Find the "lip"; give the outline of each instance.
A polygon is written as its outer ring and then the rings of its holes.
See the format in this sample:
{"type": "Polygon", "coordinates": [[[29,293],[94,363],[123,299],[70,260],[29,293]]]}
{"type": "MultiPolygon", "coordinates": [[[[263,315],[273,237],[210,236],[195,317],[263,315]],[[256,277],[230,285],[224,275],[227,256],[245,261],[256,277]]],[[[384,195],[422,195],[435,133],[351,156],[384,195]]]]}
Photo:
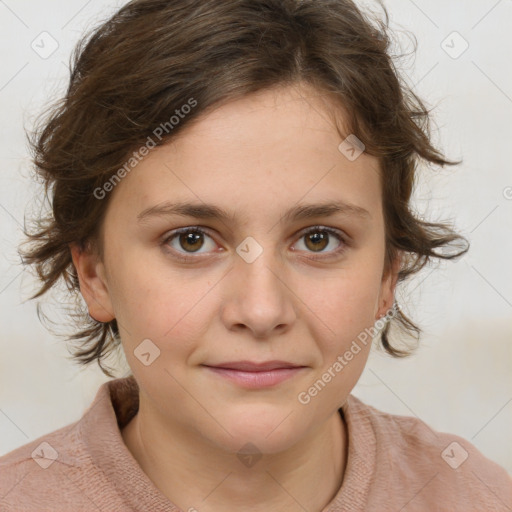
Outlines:
{"type": "Polygon", "coordinates": [[[274,386],[291,378],[301,372],[305,367],[282,361],[270,361],[263,363],[256,363],[248,361],[240,361],[238,362],[226,363],[216,366],[202,365],[215,374],[233,382],[242,387],[250,389],[266,388],[274,386]]]}
{"type": "Polygon", "coordinates": [[[298,374],[304,367],[283,368],[265,371],[243,371],[223,368],[204,366],[210,371],[235,383],[243,387],[252,389],[257,388],[264,388],[274,386],[298,374]]]}
{"type": "Polygon", "coordinates": [[[280,360],[276,360],[261,362],[256,362],[244,360],[244,361],[227,362],[209,365],[204,365],[207,366],[217,368],[229,369],[248,372],[252,372],[267,371],[279,369],[285,369],[303,367],[300,365],[280,360]]]}

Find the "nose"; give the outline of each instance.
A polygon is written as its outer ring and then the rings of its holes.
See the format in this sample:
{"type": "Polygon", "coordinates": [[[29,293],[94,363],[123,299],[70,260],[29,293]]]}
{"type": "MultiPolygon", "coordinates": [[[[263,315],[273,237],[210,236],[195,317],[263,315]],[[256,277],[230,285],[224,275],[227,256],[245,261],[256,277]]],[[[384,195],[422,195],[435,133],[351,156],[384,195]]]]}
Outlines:
{"type": "Polygon", "coordinates": [[[221,316],[226,328],[231,331],[239,331],[248,330],[253,338],[264,339],[287,332],[292,326],[297,316],[294,306],[297,300],[290,286],[286,281],[286,270],[280,265],[271,250],[263,250],[259,257],[250,264],[241,257],[235,262],[235,267],[230,273],[221,316]]]}

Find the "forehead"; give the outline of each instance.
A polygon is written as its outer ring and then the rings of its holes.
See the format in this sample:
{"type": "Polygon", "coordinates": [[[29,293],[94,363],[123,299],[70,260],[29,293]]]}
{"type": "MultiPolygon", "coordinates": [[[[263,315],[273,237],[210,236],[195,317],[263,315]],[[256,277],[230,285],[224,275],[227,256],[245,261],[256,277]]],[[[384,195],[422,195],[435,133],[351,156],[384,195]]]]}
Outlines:
{"type": "MultiPolygon", "coordinates": [[[[345,133],[339,133],[333,120],[334,105],[323,93],[310,88],[280,87],[253,94],[221,105],[209,110],[168,143],[152,150],[115,189],[114,195],[123,196],[125,208],[141,211],[169,199],[203,201],[246,213],[247,218],[256,213],[277,212],[303,199],[310,202],[343,200],[371,210],[380,207],[380,183],[378,160],[364,153],[352,162],[338,149],[345,133]]],[[[335,114],[343,131],[343,112],[340,108],[335,114]]]]}
{"type": "Polygon", "coordinates": [[[324,145],[334,143],[336,149],[336,142],[340,136],[334,124],[335,119],[341,124],[340,128],[342,132],[347,130],[343,106],[334,102],[333,98],[325,93],[305,84],[298,85],[282,85],[260,91],[232,101],[227,101],[209,108],[187,129],[174,138],[171,143],[177,148],[208,140],[231,144],[230,150],[236,155],[237,150],[247,151],[271,148],[276,154],[282,145],[300,150],[304,137],[311,142],[303,148],[310,151],[312,146],[320,142],[324,145]]]}

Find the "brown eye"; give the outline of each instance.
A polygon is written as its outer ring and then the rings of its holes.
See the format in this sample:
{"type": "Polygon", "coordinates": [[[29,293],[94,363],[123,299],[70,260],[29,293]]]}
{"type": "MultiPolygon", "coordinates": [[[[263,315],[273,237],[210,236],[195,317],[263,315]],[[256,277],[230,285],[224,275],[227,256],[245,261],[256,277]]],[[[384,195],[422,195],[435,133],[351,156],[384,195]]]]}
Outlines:
{"type": "Polygon", "coordinates": [[[192,232],[184,233],[179,235],[179,243],[180,247],[188,251],[196,252],[203,246],[204,242],[202,233],[192,232]]]}
{"type": "MultiPolygon", "coordinates": [[[[201,226],[192,226],[174,230],[161,243],[165,250],[171,252],[173,256],[187,262],[197,261],[201,253],[205,256],[209,253],[216,253],[217,245],[211,236],[201,226]]],[[[342,231],[332,228],[320,226],[314,226],[302,232],[299,238],[299,242],[303,241],[305,248],[299,248],[301,252],[305,252],[309,254],[308,259],[317,259],[341,255],[350,245],[342,231]]],[[[298,249],[292,248],[293,252],[298,249]]]]}
{"type": "Polygon", "coordinates": [[[187,257],[188,254],[202,254],[213,251],[216,247],[216,245],[212,238],[204,230],[199,227],[188,227],[176,230],[167,237],[162,243],[162,245],[167,246],[179,257],[187,257]],[[200,250],[206,247],[206,250],[200,250]],[[210,247],[207,246],[209,242],[210,247]]]}
{"type": "Polygon", "coordinates": [[[316,231],[305,235],[306,245],[308,248],[316,252],[324,250],[328,244],[330,235],[324,231],[316,231]]]}
{"type": "Polygon", "coordinates": [[[344,251],[348,244],[345,239],[342,233],[335,229],[319,226],[315,226],[301,233],[299,240],[300,243],[303,239],[304,241],[305,250],[299,247],[299,249],[311,254],[317,254],[321,257],[325,257],[337,255],[344,251]]]}

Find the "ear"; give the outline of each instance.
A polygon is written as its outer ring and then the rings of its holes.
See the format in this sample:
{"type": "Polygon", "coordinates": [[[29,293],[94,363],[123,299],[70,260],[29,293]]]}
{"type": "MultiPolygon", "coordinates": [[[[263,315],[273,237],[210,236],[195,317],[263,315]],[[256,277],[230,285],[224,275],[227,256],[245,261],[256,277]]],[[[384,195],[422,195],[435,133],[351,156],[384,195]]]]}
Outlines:
{"type": "Polygon", "coordinates": [[[80,291],[88,307],[89,315],[94,319],[100,322],[109,322],[115,318],[108,288],[104,265],[95,249],[88,244],[87,249],[82,249],[76,244],[69,244],[73,263],[77,271],[80,285],[80,291]]]}
{"type": "Polygon", "coordinates": [[[375,318],[376,320],[386,315],[393,305],[395,300],[394,296],[395,294],[395,290],[398,278],[398,274],[401,268],[403,255],[402,251],[397,251],[396,257],[392,263],[391,267],[386,274],[383,275],[376,314],[375,318]]]}

